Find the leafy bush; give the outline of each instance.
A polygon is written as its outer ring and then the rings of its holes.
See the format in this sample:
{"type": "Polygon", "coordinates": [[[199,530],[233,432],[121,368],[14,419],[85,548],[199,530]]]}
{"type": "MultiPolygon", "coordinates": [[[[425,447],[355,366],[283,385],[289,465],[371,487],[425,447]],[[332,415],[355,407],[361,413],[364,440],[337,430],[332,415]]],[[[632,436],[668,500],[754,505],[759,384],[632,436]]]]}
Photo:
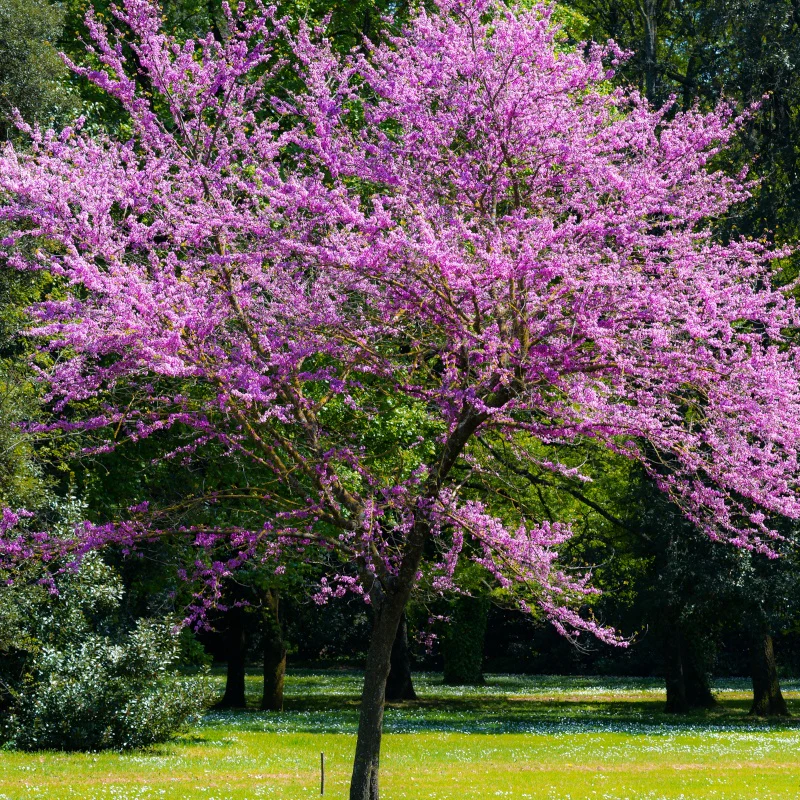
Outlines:
{"type": "Polygon", "coordinates": [[[24,749],[123,749],[139,747],[166,740],[199,713],[210,700],[204,681],[197,678],[175,676],[169,668],[179,656],[180,642],[168,622],[140,620],[134,629],[117,639],[92,633],[88,634],[73,645],[62,648],[46,646],[39,652],[5,727],[9,743],[24,749]]]}
{"type": "MultiPolygon", "coordinates": [[[[0,585],[0,733],[6,745],[27,749],[97,750],[106,748],[127,749],[164,741],[198,715],[213,700],[205,677],[181,677],[174,669],[185,655],[186,643],[169,618],[126,620],[121,612],[124,590],[118,574],[95,553],[86,557],[79,568],[58,577],[58,593],[53,596],[41,582],[42,572],[31,569],[24,575],[16,575],[13,585],[0,585]]],[[[74,517],[82,510],[69,507],[62,516],[74,517]]]]}

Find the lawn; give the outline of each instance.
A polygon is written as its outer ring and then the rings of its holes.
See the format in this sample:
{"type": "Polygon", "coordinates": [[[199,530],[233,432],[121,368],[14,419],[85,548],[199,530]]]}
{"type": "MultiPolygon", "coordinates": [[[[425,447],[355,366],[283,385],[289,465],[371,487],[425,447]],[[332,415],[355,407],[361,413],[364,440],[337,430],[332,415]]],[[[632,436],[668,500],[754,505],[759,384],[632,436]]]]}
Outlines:
{"type": "MultiPolygon", "coordinates": [[[[749,719],[747,681],[718,682],[719,710],[682,719],[661,714],[664,693],[658,681],[638,679],[490,676],[486,688],[463,690],[443,687],[438,675],[417,675],[416,682],[421,701],[388,709],[382,763],[384,800],[427,798],[470,800],[499,797],[581,800],[660,798],[762,800],[800,796],[800,722],[765,723],[749,719]]],[[[292,672],[287,681],[287,711],[279,715],[250,712],[209,714],[201,724],[171,744],[132,754],[0,753],[0,800],[31,798],[226,800],[284,799],[319,798],[319,753],[324,750],[326,761],[326,797],[344,800],[353,749],[360,677],[351,672],[292,672]]],[[[800,682],[785,685],[792,710],[800,715],[800,682]]],[[[248,681],[254,701],[259,687],[254,677],[248,681]]]]}

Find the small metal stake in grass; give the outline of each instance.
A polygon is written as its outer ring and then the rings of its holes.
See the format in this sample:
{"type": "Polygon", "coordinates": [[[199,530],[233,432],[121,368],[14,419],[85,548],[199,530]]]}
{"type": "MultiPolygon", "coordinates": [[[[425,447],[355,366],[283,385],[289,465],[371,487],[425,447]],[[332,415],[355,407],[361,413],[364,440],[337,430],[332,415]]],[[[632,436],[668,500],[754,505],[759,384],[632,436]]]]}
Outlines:
{"type": "Polygon", "coordinates": [[[320,794],[324,796],[325,778],[325,769],[324,752],[320,752],[320,757],[321,778],[320,783],[320,794]]]}

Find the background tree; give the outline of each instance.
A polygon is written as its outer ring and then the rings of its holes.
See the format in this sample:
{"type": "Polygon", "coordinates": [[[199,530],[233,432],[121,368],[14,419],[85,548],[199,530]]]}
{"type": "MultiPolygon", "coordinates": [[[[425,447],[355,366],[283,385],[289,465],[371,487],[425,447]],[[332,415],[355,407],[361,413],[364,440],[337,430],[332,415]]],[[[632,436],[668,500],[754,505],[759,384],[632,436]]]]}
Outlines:
{"type": "Polygon", "coordinates": [[[61,7],[46,0],[1,0],[0,5],[0,139],[17,132],[12,113],[16,108],[27,120],[52,124],[56,120],[63,121],[76,107],[75,99],[69,90],[68,72],[58,54],[57,44],[62,38],[64,13],[61,7]]]}

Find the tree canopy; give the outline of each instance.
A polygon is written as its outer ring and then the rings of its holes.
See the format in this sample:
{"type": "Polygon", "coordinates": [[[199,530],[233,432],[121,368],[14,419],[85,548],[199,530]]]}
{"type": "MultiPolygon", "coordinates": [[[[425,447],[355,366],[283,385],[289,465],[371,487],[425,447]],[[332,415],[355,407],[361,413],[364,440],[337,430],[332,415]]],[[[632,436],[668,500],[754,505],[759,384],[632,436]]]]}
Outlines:
{"type": "MultiPolygon", "coordinates": [[[[56,420],[36,429],[81,432],[95,454],[170,431],[178,435],[157,457],[190,461],[213,449],[216,458],[256,464],[270,480],[259,491],[260,523],[186,525],[182,532],[198,547],[231,547],[235,555],[197,567],[213,594],[233,568],[258,559],[281,572],[288,554],[323,552],[335,567],[316,593],[319,602],[353,591],[375,609],[350,798],[376,799],[383,700],[392,642],[411,591],[424,571],[439,591],[453,587],[462,554],[483,567],[525,609],[538,608],[563,631],[586,631],[612,643],[618,636],[574,609],[591,590],[588,577],[558,568],[558,550],[573,534],[568,522],[530,519],[495,501],[491,488],[508,454],[557,477],[592,479],[554,446],[587,442],[637,462],[708,536],[770,554],[780,515],[796,519],[800,425],[795,302],[771,282],[771,264],[783,254],[752,238],[718,237],[711,223],[751,193],[745,174],[726,176],[714,161],[745,121],[725,102],[708,111],[653,107],[637,92],[608,85],[622,54],[613,44],[578,53],[563,46],[546,6],[511,9],[493,0],[440,0],[435,14],[417,10],[398,34],[342,55],[312,26],[286,24],[273,8],[223,12],[226,33],[179,41],[163,29],[160,9],[146,0],[126,0],[111,26],[89,14],[96,64],[72,69],[118,102],[126,117],[124,137],[75,126],[54,132],[27,127],[28,147],[7,144],[0,155],[0,220],[13,229],[3,241],[5,263],[19,270],[47,270],[61,289],[31,309],[37,361],[56,420]]],[[[112,542],[130,548],[167,530],[162,510],[145,498],[118,518],[78,527],[72,541],[27,531],[19,514],[6,510],[2,525],[4,559],[79,555],[112,542]]]]}

